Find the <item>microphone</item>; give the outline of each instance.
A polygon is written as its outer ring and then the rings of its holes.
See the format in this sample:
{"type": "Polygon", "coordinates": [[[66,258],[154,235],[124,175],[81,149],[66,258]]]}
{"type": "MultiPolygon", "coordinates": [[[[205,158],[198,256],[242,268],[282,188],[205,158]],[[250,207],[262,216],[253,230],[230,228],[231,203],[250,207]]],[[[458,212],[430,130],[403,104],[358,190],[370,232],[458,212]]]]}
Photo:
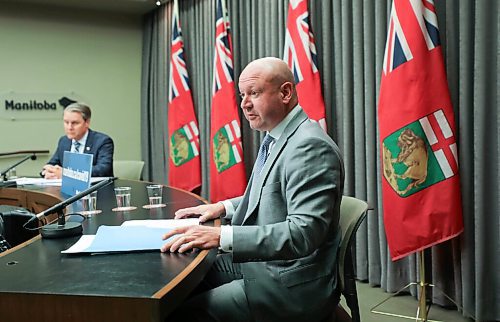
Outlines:
{"type": "Polygon", "coordinates": [[[1,171],[0,175],[3,179],[3,181],[7,181],[7,177],[6,176],[9,171],[14,168],[18,165],[28,160],[28,159],[35,160],[37,159],[37,157],[35,153],[31,154],[33,155],[29,155],[25,157],[19,161],[5,169],[6,170],[1,171]]]}
{"type": "Polygon", "coordinates": [[[45,238],[61,238],[74,236],[82,234],[83,229],[81,223],[75,222],[66,222],[63,211],[68,205],[97,190],[113,182],[117,177],[110,177],[71,197],[39,213],[25,224],[27,225],[31,220],[37,219],[41,222],[47,215],[58,212],[58,220],[57,224],[52,224],[41,226],[41,235],[45,238]]]}

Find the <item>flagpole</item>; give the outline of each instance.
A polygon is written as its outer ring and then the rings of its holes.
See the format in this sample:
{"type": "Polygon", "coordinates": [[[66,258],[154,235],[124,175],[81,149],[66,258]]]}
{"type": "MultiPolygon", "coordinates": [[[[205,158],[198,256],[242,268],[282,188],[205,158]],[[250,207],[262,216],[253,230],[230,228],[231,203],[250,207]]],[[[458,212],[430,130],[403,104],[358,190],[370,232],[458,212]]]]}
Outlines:
{"type": "Polygon", "coordinates": [[[439,291],[460,310],[465,313],[464,309],[454,300],[438,287],[432,284],[426,282],[425,267],[425,256],[424,249],[418,252],[419,277],[420,281],[418,282],[411,282],[379,303],[372,307],[370,311],[372,313],[419,321],[430,322],[444,322],[440,320],[434,320],[428,319],[428,315],[431,305],[431,301],[427,306],[427,287],[435,289],[439,291]],[[392,313],[387,311],[377,310],[377,308],[402,292],[410,288],[412,286],[418,287],[419,300],[416,315],[414,316],[392,313]]]}
{"type": "MultiPolygon", "coordinates": [[[[419,286],[420,294],[419,307],[417,311],[417,319],[423,321],[427,321],[428,311],[427,307],[426,288],[427,285],[425,277],[425,264],[424,251],[422,250],[418,252],[419,264],[420,281],[419,286]]],[[[430,304],[429,307],[430,310],[430,304]]]]}
{"type": "Polygon", "coordinates": [[[426,288],[429,284],[425,283],[425,272],[424,251],[422,250],[418,252],[419,270],[420,282],[411,282],[396,292],[392,294],[381,302],[372,307],[370,311],[372,313],[390,316],[418,321],[431,322],[443,322],[436,320],[428,320],[427,317],[428,309],[426,303],[426,288]],[[377,308],[394,297],[406,290],[413,286],[418,287],[417,294],[420,294],[419,303],[417,309],[416,316],[412,316],[408,315],[398,314],[380,310],[377,310],[377,308]]]}

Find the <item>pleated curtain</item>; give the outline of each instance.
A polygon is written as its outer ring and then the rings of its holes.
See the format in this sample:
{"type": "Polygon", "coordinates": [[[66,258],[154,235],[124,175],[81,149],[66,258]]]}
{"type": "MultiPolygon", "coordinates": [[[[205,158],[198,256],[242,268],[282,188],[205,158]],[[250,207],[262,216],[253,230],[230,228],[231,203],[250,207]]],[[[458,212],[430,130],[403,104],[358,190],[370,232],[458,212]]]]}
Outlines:
{"type": "MultiPolygon", "coordinates": [[[[459,157],[465,231],[461,236],[425,251],[427,279],[463,307],[463,314],[479,321],[500,320],[500,293],[499,150],[499,49],[498,45],[499,23],[498,0],[435,0],[449,85],[458,129],[459,157]]],[[[309,0],[309,12],[318,52],[319,65],[326,108],[328,131],[343,152],[346,168],[345,194],[368,201],[372,209],[358,232],[355,248],[357,279],[393,293],[419,278],[416,255],[412,255],[396,262],[391,261],[386,243],[381,204],[381,169],[378,143],[377,110],[381,70],[391,4],[390,0],[309,0]]],[[[167,118],[168,65],[172,3],[168,2],[144,17],[142,95],[141,114],[143,158],[146,162],[144,179],[167,184],[168,170],[167,118]]],[[[179,0],[179,6],[186,58],[200,131],[203,185],[200,195],[208,199],[210,111],[212,92],[216,0],[179,0]]],[[[270,56],[282,57],[288,4],[288,0],[228,0],[234,50],[235,91],[240,72],[248,62],[259,57],[270,56]]],[[[242,128],[245,164],[250,174],[263,134],[251,130],[243,117],[242,128]]],[[[436,287],[431,296],[434,303],[447,306],[452,304],[436,287]]],[[[416,297],[416,288],[410,290],[416,297]]]]}

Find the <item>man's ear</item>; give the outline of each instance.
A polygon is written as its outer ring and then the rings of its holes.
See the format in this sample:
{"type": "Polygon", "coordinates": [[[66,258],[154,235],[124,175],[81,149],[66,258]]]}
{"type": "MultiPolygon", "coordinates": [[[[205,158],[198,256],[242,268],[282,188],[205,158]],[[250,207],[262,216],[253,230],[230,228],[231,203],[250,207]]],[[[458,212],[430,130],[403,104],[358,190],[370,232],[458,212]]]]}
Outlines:
{"type": "Polygon", "coordinates": [[[282,98],[282,99],[285,104],[289,102],[291,100],[293,93],[294,88],[292,83],[290,82],[286,82],[281,85],[280,93],[282,98]]]}

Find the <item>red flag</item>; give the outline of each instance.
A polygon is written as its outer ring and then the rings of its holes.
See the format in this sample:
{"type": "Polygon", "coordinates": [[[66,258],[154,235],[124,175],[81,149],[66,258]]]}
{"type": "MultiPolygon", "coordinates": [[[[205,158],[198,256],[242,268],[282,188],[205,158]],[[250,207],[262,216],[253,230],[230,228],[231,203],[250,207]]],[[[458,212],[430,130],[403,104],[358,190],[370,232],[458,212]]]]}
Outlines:
{"type": "Polygon", "coordinates": [[[179,20],[177,0],[174,3],[172,15],[172,41],[171,46],[170,69],[169,99],[168,114],[168,133],[170,155],[169,162],[169,185],[175,187],[191,191],[201,185],[201,173],[199,149],[199,135],[198,124],[195,116],[186,63],[184,59],[183,41],[179,20]]]}
{"type": "Polygon", "coordinates": [[[214,75],[211,122],[211,148],[210,169],[210,199],[214,202],[242,195],[246,187],[246,177],[243,156],[239,115],[235,96],[233,62],[232,47],[229,28],[229,20],[224,0],[217,0],[216,28],[215,52],[214,61],[214,75]]]}
{"type": "Polygon", "coordinates": [[[446,78],[435,8],[432,0],[394,0],[390,17],[380,90],[380,98],[378,111],[383,169],[382,188],[385,229],[392,259],[396,260],[415,252],[452,238],[463,232],[463,224],[458,166],[457,141],[454,116],[446,78]]]}
{"type": "Polygon", "coordinates": [[[285,38],[284,61],[287,62],[294,75],[300,104],[311,120],[317,121],[326,132],[325,110],[325,106],[321,90],[320,76],[317,66],[317,54],[312,31],[310,27],[307,0],[290,0],[288,13],[286,34],[285,38]]]}

